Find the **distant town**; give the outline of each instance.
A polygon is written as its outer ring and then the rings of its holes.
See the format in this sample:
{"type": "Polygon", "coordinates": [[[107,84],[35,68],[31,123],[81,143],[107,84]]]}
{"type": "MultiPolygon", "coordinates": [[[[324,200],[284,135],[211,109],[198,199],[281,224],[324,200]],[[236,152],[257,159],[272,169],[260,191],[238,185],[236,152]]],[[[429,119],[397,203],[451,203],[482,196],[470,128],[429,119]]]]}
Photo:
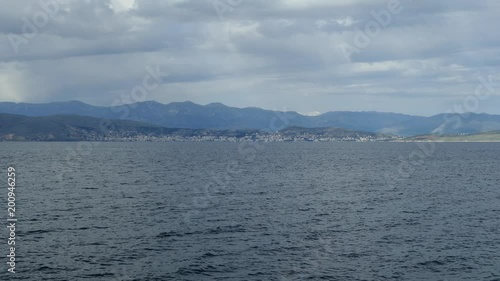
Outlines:
{"type": "Polygon", "coordinates": [[[340,137],[328,136],[319,136],[311,134],[305,134],[293,136],[285,135],[278,133],[274,134],[260,134],[241,136],[211,135],[195,135],[191,136],[171,135],[158,136],[150,135],[118,136],[120,135],[108,136],[101,138],[91,139],[97,141],[105,141],[128,142],[138,141],[153,142],[243,142],[247,141],[270,142],[366,142],[391,141],[402,138],[396,137],[377,136],[357,135],[340,137]]]}
{"type": "Polygon", "coordinates": [[[12,114],[0,113],[0,141],[83,141],[148,142],[240,142],[248,141],[267,142],[426,142],[430,141],[437,142],[500,142],[500,131],[492,131],[476,133],[436,134],[421,134],[413,136],[403,136],[332,127],[310,127],[290,126],[274,131],[267,129],[262,130],[254,129],[224,129],[218,128],[210,129],[174,128],[128,120],[107,119],[77,115],[58,115],[34,117],[12,114]]]}

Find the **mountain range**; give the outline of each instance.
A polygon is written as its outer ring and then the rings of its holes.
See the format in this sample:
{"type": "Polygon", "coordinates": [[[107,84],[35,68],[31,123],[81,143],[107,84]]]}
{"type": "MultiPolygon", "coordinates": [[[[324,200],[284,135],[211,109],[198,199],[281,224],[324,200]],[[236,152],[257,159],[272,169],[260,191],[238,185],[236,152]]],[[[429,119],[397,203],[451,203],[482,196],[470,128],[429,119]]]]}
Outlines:
{"type": "Polygon", "coordinates": [[[113,136],[127,136],[141,134],[156,134],[167,133],[170,129],[134,121],[124,120],[106,120],[93,117],[73,115],[57,115],[37,117],[0,113],[0,140],[44,140],[48,141],[53,140],[63,141],[80,140],[90,140],[101,139],[104,135],[113,136]]]}
{"type": "Polygon", "coordinates": [[[37,117],[0,113],[0,141],[387,141],[396,139],[395,137],[375,133],[355,131],[337,128],[310,128],[288,127],[277,132],[267,132],[253,129],[229,130],[168,128],[135,121],[125,120],[107,119],[76,115],[54,115],[37,117]]]}
{"type": "Polygon", "coordinates": [[[168,128],[232,130],[241,129],[249,129],[271,131],[278,131],[287,127],[320,128],[342,128],[350,130],[407,136],[430,134],[470,134],[496,130],[500,130],[500,115],[478,114],[474,113],[460,114],[441,114],[429,117],[417,116],[394,113],[333,111],[316,116],[306,116],[293,111],[281,112],[252,107],[244,108],[230,107],[220,103],[213,103],[206,105],[201,105],[190,102],[175,102],[166,104],[150,101],[110,107],[96,106],[77,101],[55,102],[41,104],[0,102],[0,113],[14,114],[35,117],[58,115],[76,115],[110,119],[135,121],[168,128]]]}
{"type": "MultiPolygon", "coordinates": [[[[160,139],[167,140],[193,140],[202,139],[210,136],[211,140],[218,139],[231,139],[229,138],[241,139],[246,138],[250,140],[256,136],[263,135],[267,135],[257,130],[230,130],[196,129],[170,128],[134,121],[128,120],[106,119],[86,116],[74,115],[54,115],[38,117],[0,113],[0,141],[4,140],[21,141],[77,141],[86,140],[90,141],[111,140],[121,141],[134,140],[156,140],[160,139]]],[[[379,136],[368,133],[349,131],[338,129],[339,136],[343,134],[353,135],[360,134],[370,137],[379,136]]]]}

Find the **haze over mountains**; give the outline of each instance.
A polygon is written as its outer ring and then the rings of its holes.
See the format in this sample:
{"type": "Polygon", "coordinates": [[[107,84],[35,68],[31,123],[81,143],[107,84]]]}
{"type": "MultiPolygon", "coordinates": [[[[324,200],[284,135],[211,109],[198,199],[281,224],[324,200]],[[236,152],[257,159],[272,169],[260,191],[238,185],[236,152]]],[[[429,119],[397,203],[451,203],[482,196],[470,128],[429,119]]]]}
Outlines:
{"type": "Polygon", "coordinates": [[[14,114],[35,117],[65,114],[87,116],[98,118],[132,120],[169,128],[208,129],[249,129],[277,131],[290,126],[309,128],[342,128],[352,130],[379,133],[386,133],[405,136],[436,133],[441,134],[478,133],[489,131],[500,130],[500,115],[476,114],[441,114],[429,117],[416,116],[393,113],[367,112],[329,112],[316,116],[305,116],[293,111],[281,112],[256,108],[239,108],[229,107],[219,103],[214,103],[203,106],[190,102],[177,102],[166,104],[151,101],[112,107],[95,106],[76,101],[39,104],[3,102],[0,105],[0,113],[14,114]]]}

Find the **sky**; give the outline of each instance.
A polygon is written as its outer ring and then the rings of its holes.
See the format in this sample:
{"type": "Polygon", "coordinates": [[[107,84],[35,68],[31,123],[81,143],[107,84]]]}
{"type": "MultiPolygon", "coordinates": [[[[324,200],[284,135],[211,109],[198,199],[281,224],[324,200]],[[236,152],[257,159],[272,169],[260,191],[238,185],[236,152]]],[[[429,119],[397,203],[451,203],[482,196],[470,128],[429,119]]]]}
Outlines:
{"type": "Polygon", "coordinates": [[[469,111],[500,114],[500,1],[494,0],[306,0],[103,0],[0,0],[0,101],[28,102],[37,103],[57,101],[79,100],[90,104],[107,106],[125,103],[153,100],[163,103],[187,101],[203,104],[218,102],[237,107],[258,107],[277,110],[292,110],[311,115],[332,111],[371,111],[394,112],[428,116],[439,113],[469,111]]]}

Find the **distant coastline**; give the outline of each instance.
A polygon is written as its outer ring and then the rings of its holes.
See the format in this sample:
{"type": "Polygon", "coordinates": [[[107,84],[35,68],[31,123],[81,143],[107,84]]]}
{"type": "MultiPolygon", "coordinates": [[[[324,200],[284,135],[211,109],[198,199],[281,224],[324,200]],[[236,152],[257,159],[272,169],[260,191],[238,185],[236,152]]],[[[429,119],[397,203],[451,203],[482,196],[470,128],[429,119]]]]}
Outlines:
{"type": "Polygon", "coordinates": [[[500,131],[493,131],[489,132],[474,134],[449,135],[424,135],[407,138],[397,141],[410,142],[463,142],[461,143],[470,142],[500,142],[500,131]]]}
{"type": "Polygon", "coordinates": [[[393,113],[365,112],[328,112],[314,117],[301,115],[296,112],[286,112],[272,111],[256,108],[234,108],[218,103],[203,106],[189,102],[165,104],[154,102],[146,102],[110,107],[97,107],[76,101],[41,104],[15,103],[0,103],[0,141],[114,141],[118,142],[145,141],[165,142],[170,141],[182,142],[186,141],[229,142],[255,141],[264,142],[449,142],[500,142],[500,116],[483,114],[455,114],[451,117],[446,115],[438,115],[430,117],[413,116],[393,113]]]}
{"type": "MultiPolygon", "coordinates": [[[[317,128],[340,128],[353,131],[368,132],[406,137],[435,134],[449,135],[472,134],[482,133],[489,131],[500,130],[500,115],[476,113],[458,114],[459,113],[439,114],[428,117],[394,113],[367,111],[356,112],[348,111],[332,111],[313,116],[308,116],[292,111],[282,111],[268,110],[254,107],[240,108],[231,107],[220,103],[212,103],[205,105],[201,105],[190,102],[174,102],[167,104],[163,104],[153,101],[148,101],[107,107],[90,105],[79,101],[69,101],[67,102],[53,102],[40,104],[24,103],[0,102],[0,114],[8,114],[32,117],[53,119],[57,116],[83,116],[109,120],[132,121],[139,122],[149,127],[175,128],[217,130],[263,130],[275,132],[290,127],[317,128]]],[[[0,119],[0,126],[2,126],[3,119],[0,119]]],[[[43,127],[48,123],[41,123],[43,127]]],[[[51,126],[58,126],[53,122],[51,126]]],[[[84,123],[81,127],[87,127],[84,123]]]]}
{"type": "Polygon", "coordinates": [[[495,131],[476,134],[446,135],[422,135],[410,137],[405,137],[393,135],[351,130],[340,128],[316,128],[288,127],[275,132],[266,130],[244,129],[225,130],[211,129],[199,129],[169,128],[138,122],[126,120],[109,120],[85,116],[69,115],[62,115],[39,117],[31,117],[7,114],[0,114],[0,142],[77,142],[81,141],[96,142],[393,142],[397,143],[418,142],[500,142],[500,131],[495,131]]]}

